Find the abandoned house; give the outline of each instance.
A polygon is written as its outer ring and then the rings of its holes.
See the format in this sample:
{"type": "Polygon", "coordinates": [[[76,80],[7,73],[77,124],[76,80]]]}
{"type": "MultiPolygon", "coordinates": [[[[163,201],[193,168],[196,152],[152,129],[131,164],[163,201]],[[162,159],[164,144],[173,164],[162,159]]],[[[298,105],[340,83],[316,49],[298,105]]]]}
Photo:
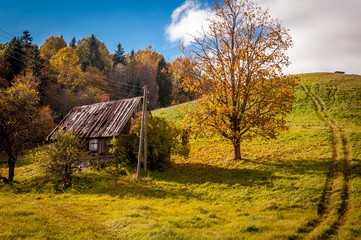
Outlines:
{"type": "Polygon", "coordinates": [[[68,131],[73,131],[75,135],[85,140],[86,145],[88,149],[96,159],[108,159],[112,157],[109,151],[111,144],[111,138],[116,137],[120,146],[127,146],[131,122],[131,119],[134,118],[137,112],[141,111],[141,105],[142,97],[131,98],[112,101],[107,101],[110,95],[104,97],[102,102],[94,104],[74,107],[55,128],[48,136],[45,140],[50,140],[55,139],[58,134],[59,130],[68,131]]]}

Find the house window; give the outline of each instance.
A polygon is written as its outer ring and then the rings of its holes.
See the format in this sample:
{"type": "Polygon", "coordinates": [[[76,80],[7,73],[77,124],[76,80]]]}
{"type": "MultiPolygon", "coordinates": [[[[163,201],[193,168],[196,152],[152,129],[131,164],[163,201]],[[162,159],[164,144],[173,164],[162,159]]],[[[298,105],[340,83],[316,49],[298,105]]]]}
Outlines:
{"type": "Polygon", "coordinates": [[[89,150],[92,151],[97,151],[97,146],[98,140],[96,139],[91,139],[89,143],[89,150]]]}

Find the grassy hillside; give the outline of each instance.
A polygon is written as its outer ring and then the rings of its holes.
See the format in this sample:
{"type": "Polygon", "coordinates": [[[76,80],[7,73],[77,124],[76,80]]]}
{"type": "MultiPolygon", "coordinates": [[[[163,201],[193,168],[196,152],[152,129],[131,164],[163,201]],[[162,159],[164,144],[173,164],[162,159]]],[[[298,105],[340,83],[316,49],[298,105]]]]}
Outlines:
{"type": "MultiPolygon", "coordinates": [[[[361,108],[360,104],[361,86],[361,76],[319,73],[301,75],[301,84],[294,90],[297,98],[292,114],[288,118],[290,130],[281,134],[277,140],[266,141],[259,139],[249,142],[244,142],[241,149],[244,160],[232,161],[232,145],[218,137],[192,139],[190,157],[185,159],[174,156],[173,167],[165,172],[153,172],[139,182],[130,177],[113,178],[104,172],[83,171],[74,178],[75,185],[63,192],[53,191],[53,186],[42,178],[35,167],[26,158],[22,158],[16,171],[16,182],[11,186],[0,183],[0,239],[207,239],[361,239],[361,108]]],[[[184,108],[195,108],[195,102],[158,110],[152,113],[180,123],[184,108]]]]}

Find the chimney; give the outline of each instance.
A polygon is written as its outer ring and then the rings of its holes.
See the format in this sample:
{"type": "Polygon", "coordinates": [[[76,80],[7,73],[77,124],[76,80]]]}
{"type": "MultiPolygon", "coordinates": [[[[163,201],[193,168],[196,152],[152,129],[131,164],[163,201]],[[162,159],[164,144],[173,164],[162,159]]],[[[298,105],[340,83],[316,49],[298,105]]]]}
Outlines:
{"type": "Polygon", "coordinates": [[[108,94],[103,94],[102,97],[102,102],[108,102],[110,99],[110,95],[108,94]]]}

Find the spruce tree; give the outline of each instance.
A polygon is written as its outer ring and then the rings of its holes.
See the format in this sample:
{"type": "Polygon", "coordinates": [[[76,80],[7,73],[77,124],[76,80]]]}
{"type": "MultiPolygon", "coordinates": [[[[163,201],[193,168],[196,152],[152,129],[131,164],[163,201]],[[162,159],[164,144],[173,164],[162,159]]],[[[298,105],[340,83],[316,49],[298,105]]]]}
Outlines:
{"type": "Polygon", "coordinates": [[[162,57],[158,64],[156,79],[156,83],[157,83],[159,88],[158,97],[158,105],[161,107],[166,107],[171,105],[172,98],[171,93],[172,95],[172,89],[171,76],[168,70],[166,62],[163,57],[162,57]]]}
{"type": "Polygon", "coordinates": [[[23,35],[20,39],[22,45],[25,49],[29,49],[31,48],[33,39],[30,34],[29,31],[25,30],[24,32],[23,30],[23,35]]]}
{"type": "Polygon", "coordinates": [[[113,56],[113,67],[118,64],[120,63],[124,65],[126,64],[126,57],[124,53],[124,50],[120,42],[117,46],[117,49],[114,55],[113,56]]]}
{"type": "Polygon", "coordinates": [[[76,47],[76,39],[77,38],[73,37],[69,45],[71,47],[75,49],[76,47]]]}
{"type": "Polygon", "coordinates": [[[134,88],[134,92],[135,96],[141,96],[143,95],[142,90],[142,88],[140,83],[139,76],[136,82],[136,86],[134,88]]]}
{"type": "Polygon", "coordinates": [[[88,66],[93,66],[99,69],[100,70],[104,70],[105,64],[101,58],[101,55],[99,49],[99,45],[94,35],[92,34],[87,44],[87,49],[85,54],[85,58],[81,64],[81,68],[85,71],[88,66]]]}
{"type": "Polygon", "coordinates": [[[40,51],[37,45],[33,45],[31,48],[31,50],[28,59],[28,66],[27,71],[29,71],[35,76],[39,78],[41,77],[42,71],[44,68],[44,59],[40,57],[40,51]]]}
{"type": "Polygon", "coordinates": [[[19,38],[14,37],[7,48],[6,48],[4,56],[5,61],[9,64],[11,75],[8,80],[10,82],[17,75],[24,72],[26,66],[25,61],[26,61],[25,57],[26,55],[23,49],[21,42],[19,38]]]}

